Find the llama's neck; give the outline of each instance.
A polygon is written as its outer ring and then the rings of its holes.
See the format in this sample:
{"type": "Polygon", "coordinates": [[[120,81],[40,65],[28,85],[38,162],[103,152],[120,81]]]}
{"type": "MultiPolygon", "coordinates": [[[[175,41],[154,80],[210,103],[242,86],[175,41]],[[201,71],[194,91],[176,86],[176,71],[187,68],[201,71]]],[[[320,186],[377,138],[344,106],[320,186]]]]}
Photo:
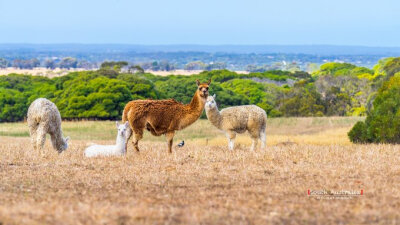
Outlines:
{"type": "Polygon", "coordinates": [[[185,105],[186,109],[187,109],[183,115],[183,117],[180,122],[180,128],[182,129],[190,125],[196,121],[201,115],[204,109],[205,101],[198,96],[197,92],[196,92],[193,97],[191,101],[188,105],[185,105]]]}
{"type": "Polygon", "coordinates": [[[205,100],[201,99],[202,98],[198,96],[197,92],[196,92],[193,97],[190,103],[189,102],[189,107],[193,112],[197,112],[196,111],[200,114],[201,114],[204,108],[205,102],[205,100]]]}
{"type": "Polygon", "coordinates": [[[206,109],[206,114],[208,119],[211,123],[212,124],[219,129],[221,129],[221,122],[222,118],[220,113],[217,107],[217,106],[214,108],[212,108],[206,109]]]}
{"type": "Polygon", "coordinates": [[[125,153],[126,147],[126,138],[123,136],[118,134],[116,140],[115,150],[116,152],[125,153]]]}
{"type": "Polygon", "coordinates": [[[61,129],[59,127],[56,132],[51,135],[51,140],[53,147],[59,151],[64,150],[65,143],[61,129]]]}

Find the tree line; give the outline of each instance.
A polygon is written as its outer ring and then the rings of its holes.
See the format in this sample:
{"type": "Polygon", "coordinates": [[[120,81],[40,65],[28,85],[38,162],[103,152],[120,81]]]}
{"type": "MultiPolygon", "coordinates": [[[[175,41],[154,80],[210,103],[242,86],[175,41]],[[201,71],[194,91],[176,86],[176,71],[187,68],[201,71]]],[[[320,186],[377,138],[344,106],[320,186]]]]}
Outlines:
{"type": "Polygon", "coordinates": [[[15,59],[11,61],[9,61],[3,58],[0,58],[0,68],[4,68],[11,67],[22,69],[32,69],[38,67],[44,67],[49,69],[62,68],[66,69],[77,68],[81,68],[88,69],[97,68],[97,64],[95,63],[91,63],[85,60],[78,61],[76,58],[68,57],[63,57],[65,58],[57,59],[50,59],[48,58],[44,60],[40,61],[40,60],[36,58],[26,59],[15,59]]]}
{"type": "MultiPolygon", "coordinates": [[[[64,119],[120,119],[123,108],[127,102],[136,99],[160,99],[173,98],[183,103],[189,103],[196,89],[195,79],[204,80],[212,79],[210,90],[211,94],[217,94],[217,102],[220,108],[237,105],[254,104],[264,109],[270,117],[330,116],[369,116],[379,108],[376,103],[382,94],[382,87],[391,87],[400,71],[400,58],[387,58],[379,61],[373,69],[365,68],[346,63],[324,63],[318,70],[311,74],[303,71],[287,71],[275,70],[245,74],[240,74],[226,70],[219,70],[205,71],[196,75],[186,76],[180,75],[158,76],[145,72],[140,66],[131,68],[129,73],[120,69],[128,64],[124,62],[108,62],[103,64],[100,69],[93,71],[72,72],[65,76],[52,78],[15,74],[0,77],[0,122],[20,121],[25,118],[27,109],[31,102],[37,98],[44,97],[49,99],[56,103],[64,119]]],[[[392,101],[399,102],[397,97],[392,101]]],[[[387,104],[387,101],[379,100],[387,104]]],[[[397,103],[393,107],[398,107],[397,103]]]]}

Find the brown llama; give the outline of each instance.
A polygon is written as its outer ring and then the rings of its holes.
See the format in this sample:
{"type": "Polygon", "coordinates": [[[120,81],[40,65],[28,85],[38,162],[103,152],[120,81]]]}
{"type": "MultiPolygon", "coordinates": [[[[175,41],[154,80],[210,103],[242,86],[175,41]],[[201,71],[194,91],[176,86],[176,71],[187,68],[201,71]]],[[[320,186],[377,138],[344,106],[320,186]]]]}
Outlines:
{"type": "Polygon", "coordinates": [[[133,140],[132,142],[136,151],[139,151],[138,142],[143,138],[143,131],[145,128],[153,134],[151,135],[158,136],[165,134],[167,139],[169,153],[172,153],[173,138],[176,131],[181,130],[194,123],[201,115],[204,109],[205,103],[209,93],[208,90],[211,79],[206,83],[201,83],[196,79],[196,83],[198,87],[190,103],[185,105],[173,99],[163,100],[136,100],[128,102],[124,109],[122,119],[123,123],[128,120],[132,131],[127,134],[127,142],[133,134],[133,140]]]}

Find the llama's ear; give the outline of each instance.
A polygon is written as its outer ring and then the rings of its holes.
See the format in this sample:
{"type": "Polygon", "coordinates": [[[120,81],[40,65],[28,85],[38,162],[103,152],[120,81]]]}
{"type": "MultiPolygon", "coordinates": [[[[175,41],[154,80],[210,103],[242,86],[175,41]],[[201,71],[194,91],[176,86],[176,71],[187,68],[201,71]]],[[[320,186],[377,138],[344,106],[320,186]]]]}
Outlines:
{"type": "Polygon", "coordinates": [[[70,138],[69,136],[65,138],[66,143],[67,142],[71,139],[70,138]]]}
{"type": "Polygon", "coordinates": [[[117,120],[116,122],[116,126],[118,129],[119,125],[119,122],[117,120]]]}
{"type": "Polygon", "coordinates": [[[210,78],[207,83],[209,85],[211,82],[211,78],[210,78]]]}
{"type": "Polygon", "coordinates": [[[127,129],[129,126],[129,122],[127,120],[124,124],[127,129]]]}
{"type": "Polygon", "coordinates": [[[216,98],[216,94],[213,95],[214,101],[216,98]]]}
{"type": "Polygon", "coordinates": [[[200,84],[200,82],[197,78],[196,83],[198,87],[200,84]]]}

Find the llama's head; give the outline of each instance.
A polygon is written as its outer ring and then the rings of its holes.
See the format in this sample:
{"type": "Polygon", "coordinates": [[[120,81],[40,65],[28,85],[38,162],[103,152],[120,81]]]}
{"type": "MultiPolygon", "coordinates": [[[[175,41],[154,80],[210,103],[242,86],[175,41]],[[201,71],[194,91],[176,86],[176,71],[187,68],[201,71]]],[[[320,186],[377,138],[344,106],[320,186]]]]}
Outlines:
{"type": "Polygon", "coordinates": [[[206,102],[205,106],[206,110],[209,109],[213,109],[217,107],[216,101],[215,100],[216,96],[215,94],[212,96],[208,96],[206,102]]]}
{"type": "Polygon", "coordinates": [[[60,153],[63,151],[67,150],[68,146],[68,142],[70,138],[71,137],[65,137],[67,138],[62,138],[62,142],[60,148],[58,150],[59,154],[60,153]]]}
{"type": "Polygon", "coordinates": [[[209,92],[208,89],[209,91],[209,86],[211,82],[211,79],[209,79],[209,81],[205,83],[200,83],[200,81],[198,80],[196,80],[196,83],[198,87],[197,92],[198,95],[205,100],[208,96],[209,92]]]}
{"type": "Polygon", "coordinates": [[[116,125],[116,126],[118,130],[118,136],[125,137],[128,129],[130,129],[129,127],[129,123],[128,121],[123,124],[120,124],[117,120],[116,125]]]}

